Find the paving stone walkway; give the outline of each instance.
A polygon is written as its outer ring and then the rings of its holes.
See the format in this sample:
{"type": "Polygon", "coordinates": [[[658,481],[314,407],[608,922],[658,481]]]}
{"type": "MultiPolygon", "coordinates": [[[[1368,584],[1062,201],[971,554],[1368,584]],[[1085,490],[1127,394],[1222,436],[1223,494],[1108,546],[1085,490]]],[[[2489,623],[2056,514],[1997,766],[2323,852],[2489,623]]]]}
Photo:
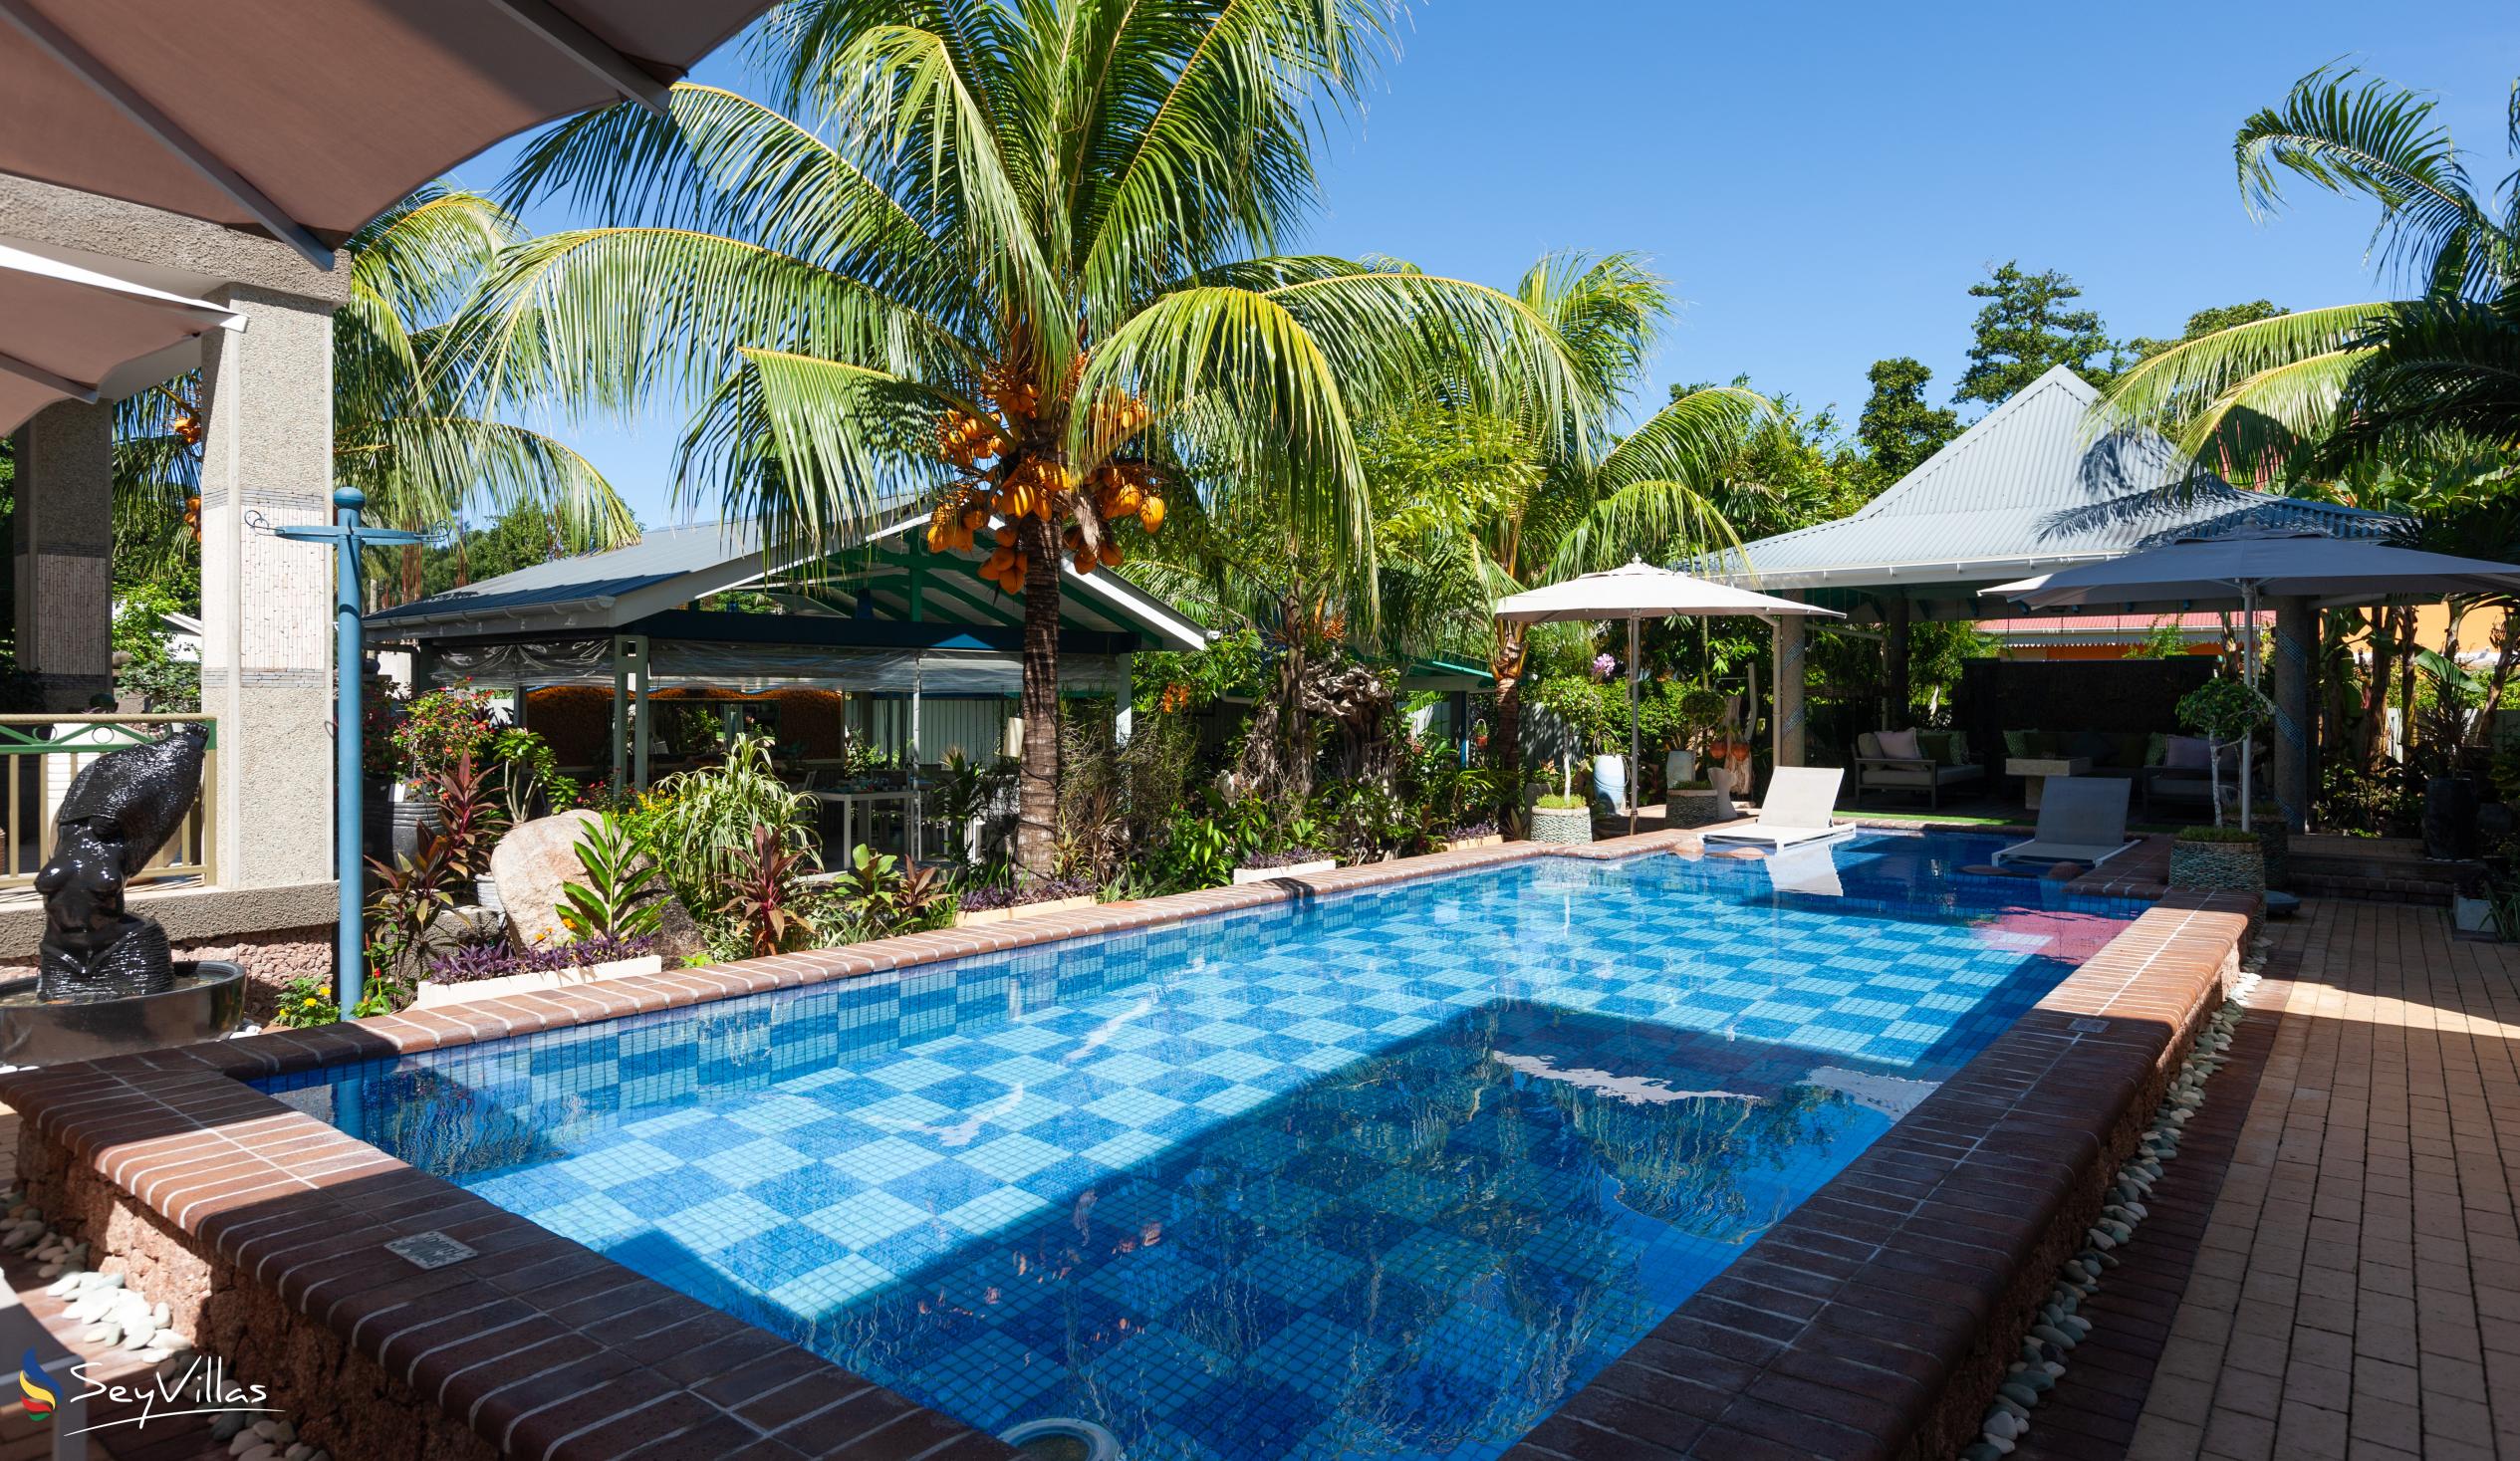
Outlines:
{"type": "Polygon", "coordinates": [[[2444,909],[2321,898],[2275,931],[2278,953],[2257,1006],[2282,1013],[2126,1453],[2138,1461],[2329,1458],[2520,1459],[2520,953],[2507,946],[2453,939],[2444,909]]]}

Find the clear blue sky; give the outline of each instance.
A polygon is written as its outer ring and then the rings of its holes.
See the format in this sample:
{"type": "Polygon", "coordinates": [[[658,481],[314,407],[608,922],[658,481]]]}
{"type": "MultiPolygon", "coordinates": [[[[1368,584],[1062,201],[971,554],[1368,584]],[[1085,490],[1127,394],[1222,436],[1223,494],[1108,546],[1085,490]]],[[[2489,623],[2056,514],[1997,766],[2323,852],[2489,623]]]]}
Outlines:
{"type": "MultiPolygon", "coordinates": [[[[2276,101],[2299,75],[2339,57],[2436,94],[2480,183],[2497,186],[2513,165],[2503,146],[2503,110],[2520,63],[2520,6],[2469,0],[2411,4],[2278,3],[1719,6],[1647,0],[1436,0],[1416,6],[1404,48],[1359,122],[1334,136],[1323,158],[1325,206],[1297,247],[1344,254],[1388,253],[1440,272],[1508,285],[1537,254],[1559,248],[1643,251],[1686,301],[1655,364],[1656,384],[1748,374],[1761,389],[1838,407],[1850,429],[1874,359],[1912,354],[1933,368],[1938,400],[1958,376],[1976,304],[1964,291],[1994,261],[2065,270],[2116,337],[2175,334],[2194,309],[2265,297],[2291,309],[2382,296],[2364,257],[2372,209],[2295,187],[2291,208],[2266,224],[2247,217],[2234,184],[2229,141],[2242,116],[2276,101]]],[[[601,425],[565,432],[606,471],[651,525],[669,521],[671,420],[657,416],[627,430],[601,425]]],[[[456,170],[468,184],[496,185],[514,149],[504,146],[456,170]]],[[[703,65],[701,79],[742,87],[741,67],[728,56],[703,65]]],[[[574,221],[546,210],[528,220],[544,230],[574,221]]]]}

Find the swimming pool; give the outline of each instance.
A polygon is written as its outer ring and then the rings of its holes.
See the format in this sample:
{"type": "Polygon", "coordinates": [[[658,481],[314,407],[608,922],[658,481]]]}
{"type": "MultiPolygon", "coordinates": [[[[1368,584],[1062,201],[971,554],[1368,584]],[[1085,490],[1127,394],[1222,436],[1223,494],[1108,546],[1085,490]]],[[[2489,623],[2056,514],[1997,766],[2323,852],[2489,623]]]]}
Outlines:
{"type": "Polygon", "coordinates": [[[1129,1457],[1493,1456],[1669,1313],[2140,911],[2135,901],[2071,898],[2055,885],[1964,875],[1994,845],[1985,838],[1871,835],[1773,861],[1551,858],[828,985],[259,1083],[267,1090],[498,1204],[980,1428],[1072,1415],[1109,1426],[1129,1457]]]}

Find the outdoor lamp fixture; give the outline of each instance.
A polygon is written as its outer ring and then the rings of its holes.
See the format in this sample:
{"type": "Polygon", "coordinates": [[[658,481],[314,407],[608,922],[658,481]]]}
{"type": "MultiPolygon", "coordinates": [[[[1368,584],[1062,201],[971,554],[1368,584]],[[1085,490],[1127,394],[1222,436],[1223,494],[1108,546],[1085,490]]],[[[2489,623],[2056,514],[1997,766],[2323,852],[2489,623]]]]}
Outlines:
{"type": "Polygon", "coordinates": [[[365,494],[349,486],[334,491],[335,523],[265,527],[256,514],[247,526],[290,541],[331,542],[336,546],[337,704],[336,719],[336,846],[339,900],[337,935],[337,999],[345,1018],[364,996],[364,954],[361,779],[363,770],[360,676],[363,660],[361,550],[372,547],[403,546],[423,543],[423,534],[400,530],[363,528],[359,522],[365,494]]]}

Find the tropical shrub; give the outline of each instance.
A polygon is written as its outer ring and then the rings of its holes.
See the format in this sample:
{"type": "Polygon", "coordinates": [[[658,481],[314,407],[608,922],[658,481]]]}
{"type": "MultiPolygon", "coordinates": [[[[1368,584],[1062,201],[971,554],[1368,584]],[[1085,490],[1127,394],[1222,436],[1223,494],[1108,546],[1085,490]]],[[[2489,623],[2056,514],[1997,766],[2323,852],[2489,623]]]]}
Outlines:
{"type": "Polygon", "coordinates": [[[757,826],[750,857],[737,866],[733,893],[718,910],[732,918],[751,956],[760,957],[781,952],[797,939],[813,935],[813,925],[798,908],[798,884],[810,861],[804,852],[787,845],[778,832],[767,826],[757,826]]]}
{"type": "Polygon", "coordinates": [[[574,849],[587,878],[565,885],[555,911],[575,940],[612,939],[653,935],[660,929],[667,891],[624,823],[615,817],[598,814],[574,849]]]}
{"type": "Polygon", "coordinates": [[[460,882],[488,876],[492,850],[510,825],[507,810],[492,799],[490,777],[476,767],[470,751],[459,753],[454,763],[433,773],[429,779],[438,811],[450,877],[460,882]]]}
{"type": "Polygon", "coordinates": [[[904,866],[899,858],[860,845],[853,850],[850,862],[832,882],[829,893],[845,915],[848,935],[843,941],[856,941],[917,931],[941,925],[950,919],[955,903],[945,877],[938,868],[914,865],[904,866]]]}
{"type": "Polygon", "coordinates": [[[494,768],[495,791],[510,825],[577,806],[582,790],[579,783],[559,772],[557,757],[547,740],[536,732],[519,728],[497,730],[491,739],[488,754],[494,768]]]}
{"type": "Polygon", "coordinates": [[[462,756],[485,757],[498,728],[489,691],[439,687],[412,698],[388,734],[398,775],[417,785],[447,770],[462,756]]]}
{"type": "Polygon", "coordinates": [[[369,922],[366,957],[372,968],[390,971],[419,946],[437,916],[453,906],[452,888],[459,867],[451,841],[441,830],[421,826],[412,854],[399,854],[389,863],[371,855],[366,861],[374,887],[367,906],[369,922]]]}
{"type": "Polygon", "coordinates": [[[2174,710],[2182,725],[2206,737],[2212,749],[2207,758],[2216,827],[2221,824],[2222,811],[2220,791],[2221,749],[2247,738],[2268,719],[2272,708],[2262,693],[2238,679],[2219,675],[2181,697],[2174,710]]]}
{"type": "Polygon", "coordinates": [[[631,820],[643,845],[686,908],[719,910],[733,896],[741,868],[752,858],[756,829],[769,828],[783,849],[805,855],[804,872],[819,864],[814,856],[814,800],[790,787],[772,765],[773,742],[766,736],[735,737],[720,764],[667,777],[641,800],[631,820]]]}

